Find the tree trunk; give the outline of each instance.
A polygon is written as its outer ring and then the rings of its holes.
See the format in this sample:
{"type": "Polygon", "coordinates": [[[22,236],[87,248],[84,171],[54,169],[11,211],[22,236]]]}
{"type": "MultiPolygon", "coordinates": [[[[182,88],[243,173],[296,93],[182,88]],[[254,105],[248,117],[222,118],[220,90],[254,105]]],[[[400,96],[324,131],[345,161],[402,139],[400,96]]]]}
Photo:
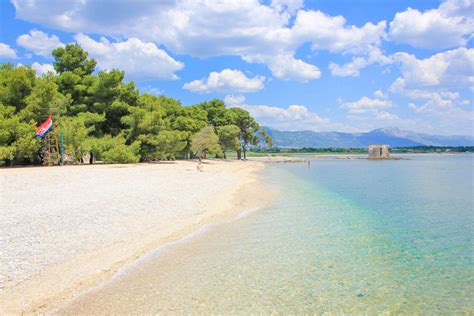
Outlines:
{"type": "Polygon", "coordinates": [[[94,157],[92,152],[90,152],[90,154],[89,163],[92,164],[94,163],[94,157]]]}
{"type": "Polygon", "coordinates": [[[244,147],[243,151],[243,155],[245,161],[246,159],[246,150],[244,147]]]}
{"type": "Polygon", "coordinates": [[[225,150],[224,149],[223,154],[224,159],[227,159],[225,150]]]}
{"type": "Polygon", "coordinates": [[[235,152],[237,152],[237,159],[240,160],[241,160],[242,156],[241,149],[239,149],[235,152]]]}

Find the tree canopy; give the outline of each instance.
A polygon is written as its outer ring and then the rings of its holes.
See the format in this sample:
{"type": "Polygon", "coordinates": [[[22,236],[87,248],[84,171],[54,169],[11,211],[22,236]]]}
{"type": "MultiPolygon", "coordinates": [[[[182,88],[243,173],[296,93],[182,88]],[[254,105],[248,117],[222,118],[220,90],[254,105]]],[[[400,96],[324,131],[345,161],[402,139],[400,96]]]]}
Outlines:
{"type": "Polygon", "coordinates": [[[8,165],[23,164],[40,164],[45,162],[44,153],[48,141],[34,138],[35,130],[50,114],[53,118],[54,126],[48,137],[57,140],[63,134],[65,151],[68,163],[86,162],[85,157],[91,162],[102,160],[107,163],[121,163],[169,159],[187,159],[202,155],[213,154],[221,158],[229,150],[236,151],[239,158],[252,146],[262,143],[271,146],[271,139],[246,110],[238,108],[227,108],[223,101],[216,99],[185,107],[177,100],[170,97],[141,94],[133,81],[125,82],[125,73],[117,69],[96,71],[96,62],[76,43],[52,50],[53,63],[56,74],[50,73],[38,77],[33,68],[26,66],[15,66],[9,63],[0,64],[0,164],[8,165]]]}

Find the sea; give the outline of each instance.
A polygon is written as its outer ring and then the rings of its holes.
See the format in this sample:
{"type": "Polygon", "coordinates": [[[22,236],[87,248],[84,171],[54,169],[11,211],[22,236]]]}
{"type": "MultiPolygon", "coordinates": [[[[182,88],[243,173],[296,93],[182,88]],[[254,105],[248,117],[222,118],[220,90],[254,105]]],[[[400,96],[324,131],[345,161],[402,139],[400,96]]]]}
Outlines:
{"type": "Polygon", "coordinates": [[[433,315],[474,314],[474,156],[470,154],[419,154],[401,156],[403,160],[372,161],[360,159],[314,160],[310,165],[301,163],[269,164],[262,173],[263,182],[279,191],[278,197],[266,208],[246,211],[236,220],[209,227],[189,238],[163,249],[101,289],[87,302],[118,312],[145,313],[210,314],[410,314],[433,315]]]}

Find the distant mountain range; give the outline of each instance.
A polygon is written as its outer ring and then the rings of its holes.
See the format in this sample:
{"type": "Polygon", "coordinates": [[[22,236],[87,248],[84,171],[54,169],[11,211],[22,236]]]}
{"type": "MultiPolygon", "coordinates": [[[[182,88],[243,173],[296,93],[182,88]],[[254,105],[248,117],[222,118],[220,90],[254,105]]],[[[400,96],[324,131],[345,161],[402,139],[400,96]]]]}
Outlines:
{"type": "Polygon", "coordinates": [[[361,133],[325,132],[303,131],[282,131],[274,129],[268,127],[264,127],[267,132],[273,139],[273,145],[278,147],[299,148],[305,147],[322,148],[329,148],[333,147],[346,148],[361,148],[366,147],[370,144],[388,144],[392,147],[436,146],[474,146],[474,136],[441,136],[431,135],[401,130],[397,128],[386,128],[376,129],[369,132],[361,133]]]}

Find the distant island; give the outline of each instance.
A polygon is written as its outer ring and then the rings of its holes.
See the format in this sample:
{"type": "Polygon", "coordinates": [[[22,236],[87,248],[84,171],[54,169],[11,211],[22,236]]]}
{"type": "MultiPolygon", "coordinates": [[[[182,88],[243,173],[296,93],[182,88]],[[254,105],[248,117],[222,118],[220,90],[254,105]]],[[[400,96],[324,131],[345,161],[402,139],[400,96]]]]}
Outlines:
{"type": "Polygon", "coordinates": [[[459,150],[464,151],[464,147],[470,147],[474,146],[474,136],[445,136],[431,135],[401,130],[397,128],[388,128],[376,129],[368,132],[362,133],[326,132],[304,131],[282,131],[268,127],[263,127],[272,138],[274,147],[300,149],[306,148],[321,149],[328,149],[332,148],[349,149],[356,151],[360,149],[366,149],[371,144],[387,144],[394,148],[417,148],[422,151],[454,150],[460,146],[459,150]]]}
{"type": "MultiPolygon", "coordinates": [[[[268,155],[285,156],[296,154],[355,154],[353,155],[362,154],[366,155],[368,152],[367,148],[348,148],[336,147],[320,148],[308,147],[298,148],[276,147],[270,148],[252,148],[248,156],[264,156],[268,155]]],[[[474,146],[416,146],[412,147],[395,147],[390,149],[390,152],[394,154],[409,153],[468,153],[466,152],[474,153],[474,146]]]]}

